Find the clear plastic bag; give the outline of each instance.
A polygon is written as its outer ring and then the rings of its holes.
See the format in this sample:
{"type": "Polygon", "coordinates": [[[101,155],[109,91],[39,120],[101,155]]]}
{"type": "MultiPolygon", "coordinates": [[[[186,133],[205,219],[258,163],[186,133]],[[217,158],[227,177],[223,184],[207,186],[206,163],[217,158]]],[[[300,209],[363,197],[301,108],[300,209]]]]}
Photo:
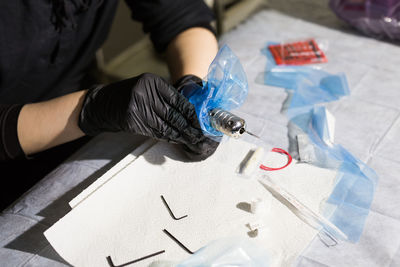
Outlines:
{"type": "Polygon", "coordinates": [[[199,250],[193,255],[176,266],[179,267],[252,267],[269,267],[269,258],[267,252],[255,243],[247,239],[235,237],[230,238],[225,238],[214,241],[199,250]]]}
{"type": "Polygon", "coordinates": [[[326,203],[326,208],[323,214],[342,231],[348,236],[349,241],[357,242],[361,236],[364,225],[369,212],[378,178],[375,172],[365,164],[353,156],[344,148],[340,145],[331,143],[329,137],[331,133],[327,132],[328,127],[325,107],[314,107],[310,114],[308,123],[298,124],[308,136],[314,148],[315,155],[310,162],[321,167],[328,167],[332,166],[332,161],[339,163],[337,178],[337,182],[332,193],[326,203]]]}
{"type": "Polygon", "coordinates": [[[336,14],[337,16],[367,35],[378,38],[382,38],[386,37],[393,40],[400,40],[400,5],[399,1],[395,0],[330,0],[329,4],[331,8],[336,14]]]}
{"type": "Polygon", "coordinates": [[[336,185],[326,203],[323,215],[326,217],[348,236],[348,240],[352,242],[357,242],[361,236],[370,208],[373,199],[378,177],[375,172],[364,163],[359,160],[352,155],[342,146],[331,142],[330,137],[334,134],[329,132],[326,110],[324,106],[316,106],[310,112],[307,120],[294,118],[293,120],[308,136],[309,140],[313,147],[313,155],[309,157],[311,163],[321,167],[330,168],[335,165],[337,169],[336,185]]]}
{"type": "Polygon", "coordinates": [[[213,108],[219,108],[228,111],[240,107],[246,99],[248,92],[248,86],[246,74],[239,60],[230,48],[225,44],[219,51],[209,68],[207,76],[203,82],[203,87],[195,90],[189,86],[187,90],[183,89],[182,94],[186,96],[191,103],[195,106],[200,125],[205,135],[211,137],[222,137],[222,133],[214,129],[210,124],[209,113],[213,108]]]}

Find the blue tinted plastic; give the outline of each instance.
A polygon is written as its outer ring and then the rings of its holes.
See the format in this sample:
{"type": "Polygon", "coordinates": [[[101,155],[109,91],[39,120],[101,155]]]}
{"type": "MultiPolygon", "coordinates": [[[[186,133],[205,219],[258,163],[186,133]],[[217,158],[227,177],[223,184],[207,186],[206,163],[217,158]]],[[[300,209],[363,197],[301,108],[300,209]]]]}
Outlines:
{"type": "Polygon", "coordinates": [[[248,85],[246,75],[239,60],[230,48],[225,44],[219,51],[209,68],[207,76],[201,89],[193,90],[193,88],[184,89],[182,92],[195,107],[201,127],[205,135],[213,137],[223,136],[220,132],[211,127],[208,112],[214,108],[224,109],[228,111],[240,107],[246,99],[248,92],[248,85]]]}
{"type": "Polygon", "coordinates": [[[265,84],[285,88],[291,91],[292,97],[288,111],[288,116],[290,119],[300,114],[305,113],[311,110],[315,104],[325,103],[337,100],[346,95],[350,94],[346,76],[342,73],[334,75],[319,69],[302,66],[279,66],[275,64],[272,56],[268,49],[265,49],[264,52],[268,59],[267,71],[265,74],[265,84]]]}
{"type": "Polygon", "coordinates": [[[223,267],[221,266],[230,267],[236,266],[245,267],[269,267],[269,260],[267,252],[262,249],[250,240],[242,238],[227,238],[215,241],[197,251],[196,253],[184,261],[177,265],[177,267],[223,267]]]}
{"type": "Polygon", "coordinates": [[[314,147],[317,156],[314,164],[327,168],[332,167],[332,162],[338,162],[337,183],[332,193],[326,203],[329,208],[325,210],[324,215],[348,236],[349,241],[358,242],[362,232],[373,199],[374,193],[378,178],[376,174],[373,170],[350,154],[346,149],[337,144],[332,144],[329,140],[330,134],[328,130],[325,107],[319,106],[313,108],[309,114],[310,120],[308,124],[299,125],[308,135],[314,147]]]}
{"type": "Polygon", "coordinates": [[[329,132],[326,109],[320,104],[337,100],[344,96],[349,95],[349,88],[344,74],[333,75],[321,70],[302,66],[277,66],[274,62],[272,56],[266,48],[264,52],[268,58],[267,69],[264,82],[269,85],[286,88],[292,97],[287,112],[289,119],[303,130],[307,135],[314,149],[314,158],[311,163],[321,167],[338,169],[335,188],[326,203],[325,216],[348,236],[348,241],[357,242],[361,235],[373,198],[378,177],[373,170],[353,156],[343,147],[330,141],[333,134],[329,132]]]}

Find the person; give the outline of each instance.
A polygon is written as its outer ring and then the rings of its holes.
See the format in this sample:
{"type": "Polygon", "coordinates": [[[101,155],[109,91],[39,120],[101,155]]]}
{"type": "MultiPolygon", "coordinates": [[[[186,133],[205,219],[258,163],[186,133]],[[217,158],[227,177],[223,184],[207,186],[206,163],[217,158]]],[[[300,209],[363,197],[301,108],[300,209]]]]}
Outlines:
{"type": "Polygon", "coordinates": [[[1,1],[0,6],[0,149],[2,203],[3,207],[41,178],[84,142],[85,136],[94,136],[104,132],[129,132],[183,145],[187,153],[196,159],[205,159],[214,152],[218,144],[202,135],[193,105],[178,92],[189,83],[199,83],[206,74],[209,65],[217,52],[218,47],[214,32],[210,24],[214,18],[212,12],[202,0],[126,0],[134,20],[142,22],[144,32],[149,33],[155,49],[161,53],[165,53],[171,76],[171,83],[154,74],[147,73],[107,85],[89,86],[87,73],[94,59],[95,53],[106,39],[118,2],[111,0],[40,0],[36,1],[1,1]]]}

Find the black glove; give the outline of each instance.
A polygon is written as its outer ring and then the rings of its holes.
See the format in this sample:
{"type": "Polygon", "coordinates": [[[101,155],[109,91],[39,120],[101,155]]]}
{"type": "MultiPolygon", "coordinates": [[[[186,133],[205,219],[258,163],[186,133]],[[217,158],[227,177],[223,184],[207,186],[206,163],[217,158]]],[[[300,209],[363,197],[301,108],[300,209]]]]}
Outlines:
{"type": "Polygon", "coordinates": [[[89,90],[86,95],[79,118],[79,126],[84,133],[88,135],[96,135],[102,132],[116,132],[120,131],[129,132],[169,141],[169,142],[185,144],[196,144],[202,139],[203,135],[201,131],[198,127],[193,127],[193,123],[198,123],[194,107],[189,101],[163,79],[157,75],[145,73],[139,76],[104,86],[100,86],[89,90]]]}
{"type": "MultiPolygon", "coordinates": [[[[199,142],[192,144],[183,144],[183,150],[188,157],[193,160],[203,160],[207,158],[213,154],[216,150],[219,144],[219,143],[207,137],[202,136],[199,142]]],[[[176,82],[174,86],[180,93],[183,89],[188,90],[198,90],[200,85],[202,88],[202,79],[196,76],[192,75],[185,75],[176,82]]],[[[200,129],[200,125],[199,124],[198,119],[196,119],[194,126],[200,129]]]]}

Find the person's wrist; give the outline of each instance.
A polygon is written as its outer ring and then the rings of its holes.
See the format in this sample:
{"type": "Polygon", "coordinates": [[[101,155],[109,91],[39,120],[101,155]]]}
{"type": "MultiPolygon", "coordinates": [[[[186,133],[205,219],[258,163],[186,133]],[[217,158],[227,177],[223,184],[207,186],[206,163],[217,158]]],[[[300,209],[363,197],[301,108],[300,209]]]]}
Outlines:
{"type": "Polygon", "coordinates": [[[97,119],[95,121],[92,117],[96,115],[94,114],[99,115],[99,109],[97,112],[95,106],[96,106],[95,101],[96,96],[100,90],[105,86],[103,85],[95,85],[88,89],[87,89],[81,106],[81,110],[79,114],[78,121],[78,126],[82,132],[86,135],[93,136],[100,134],[101,130],[97,127],[96,123],[97,119]]]}
{"type": "Polygon", "coordinates": [[[176,81],[173,86],[179,91],[177,92],[181,92],[184,87],[193,85],[193,84],[197,85],[201,87],[203,82],[201,78],[195,75],[191,74],[188,74],[183,76],[176,81]]]}

